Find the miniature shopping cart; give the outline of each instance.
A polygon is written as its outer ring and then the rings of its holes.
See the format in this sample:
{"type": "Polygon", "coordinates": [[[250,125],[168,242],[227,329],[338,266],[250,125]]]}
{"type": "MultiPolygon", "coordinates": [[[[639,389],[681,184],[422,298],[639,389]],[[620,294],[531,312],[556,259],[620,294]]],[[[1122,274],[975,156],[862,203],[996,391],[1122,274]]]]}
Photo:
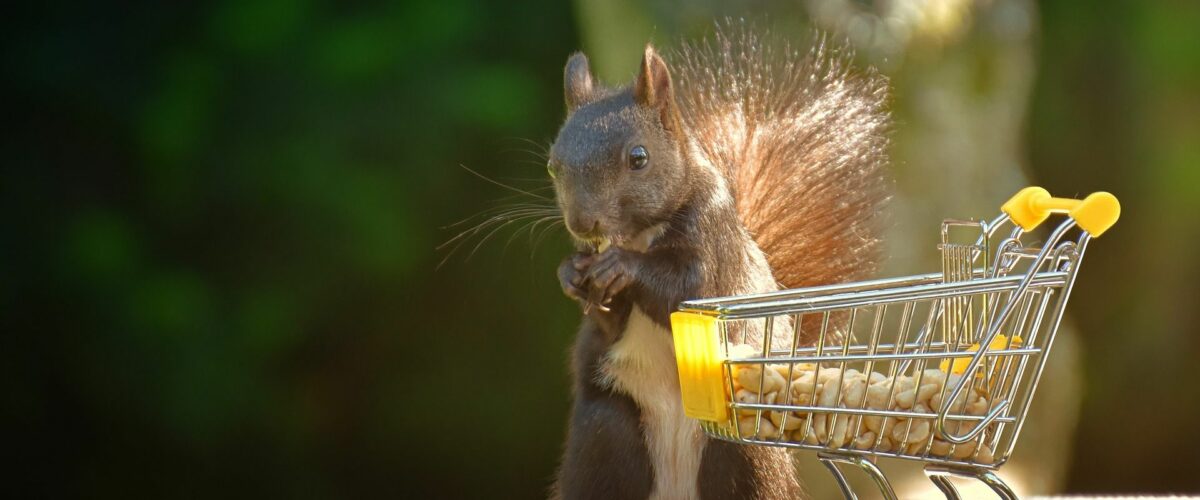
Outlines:
{"type": "Polygon", "coordinates": [[[994,472],[1008,460],[1021,430],[1087,246],[1116,222],[1120,206],[1113,195],[1099,191],[1082,200],[1053,198],[1043,189],[1029,186],[1002,205],[1003,214],[991,221],[946,220],[941,229],[942,272],[922,275],[684,302],[671,318],[685,411],[712,437],[739,443],[813,450],[833,474],[846,498],[856,498],[838,464],[853,464],[869,475],[887,499],[897,498],[886,478],[874,463],[877,456],[921,461],[930,480],[951,500],[960,497],[947,477],[977,478],[1005,499],[1017,497],[994,472]],[[1039,247],[1028,234],[1052,213],[1069,214],[1039,247]]]}

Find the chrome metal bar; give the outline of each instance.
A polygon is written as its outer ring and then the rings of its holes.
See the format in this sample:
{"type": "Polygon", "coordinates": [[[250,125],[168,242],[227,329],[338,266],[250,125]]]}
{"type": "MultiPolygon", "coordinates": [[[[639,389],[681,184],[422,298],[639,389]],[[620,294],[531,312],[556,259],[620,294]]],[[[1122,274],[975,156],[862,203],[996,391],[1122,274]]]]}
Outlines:
{"type": "MultiPolygon", "coordinates": [[[[779,357],[757,358],[742,358],[726,361],[734,365],[751,364],[778,363],[806,363],[829,362],[902,360],[911,361],[938,358],[963,358],[970,357],[974,353],[959,351],[957,352],[921,352],[898,354],[853,354],[779,357]]],[[[1008,356],[1016,356],[1040,353],[1042,349],[1032,348],[1017,348],[1003,350],[989,351],[987,355],[1008,356]]]]}
{"type": "MultiPolygon", "coordinates": [[[[694,305],[698,307],[710,304],[747,304],[751,303],[777,300],[829,295],[859,291],[906,287],[921,284],[940,283],[942,275],[938,273],[923,274],[879,279],[856,282],[834,284],[734,296],[690,300],[684,303],[694,305]]],[[[983,270],[977,270],[981,275],[983,270]]]]}
{"type": "MultiPolygon", "coordinates": [[[[912,302],[906,302],[902,314],[900,325],[900,333],[895,345],[902,346],[906,345],[907,339],[910,331],[916,303],[912,302]]],[[[897,374],[904,370],[897,361],[893,361],[890,365],[888,378],[894,380],[897,374]]],[[[894,382],[889,389],[889,393],[887,399],[887,410],[891,410],[894,406],[895,393],[897,385],[894,382]]],[[[872,453],[878,453],[883,440],[887,437],[885,432],[880,432],[876,438],[876,440],[871,449],[872,453]]],[[[926,321],[927,326],[932,320],[932,306],[929,318],[926,321]]],[[[915,344],[919,344],[918,340],[915,344]]]]}
{"type": "Polygon", "coordinates": [[[883,473],[879,468],[869,461],[864,459],[859,455],[853,454],[819,453],[818,457],[834,474],[838,481],[843,493],[846,498],[857,498],[853,492],[841,471],[836,467],[836,463],[843,463],[853,465],[863,471],[873,480],[883,496],[886,500],[897,500],[896,494],[883,473]]]}
{"type": "MultiPolygon", "coordinates": [[[[819,357],[823,351],[826,333],[827,331],[831,313],[827,311],[822,314],[822,320],[820,330],[817,341],[816,352],[819,357]]],[[[809,418],[805,418],[804,431],[801,435],[807,437],[813,429],[813,416],[810,414],[809,418]]],[[[817,390],[818,384],[814,383],[809,398],[811,402],[817,401],[817,390]]],[[[818,381],[821,367],[819,363],[814,368],[814,381],[818,381]]]]}
{"type": "MultiPolygon", "coordinates": [[[[951,467],[967,467],[975,469],[984,469],[993,470],[999,467],[999,464],[979,464],[966,460],[962,460],[939,457],[920,457],[897,452],[890,452],[850,449],[837,449],[838,454],[858,455],[869,458],[889,458],[921,462],[927,464],[951,467]]],[[[743,440],[734,439],[719,431],[710,431],[712,437],[735,443],[772,446],[793,449],[801,449],[819,452],[830,452],[830,450],[822,445],[791,442],[776,442],[751,438],[743,440]]]]}
{"type": "MultiPolygon", "coordinates": [[[[869,355],[874,355],[877,349],[884,319],[887,311],[887,305],[876,306],[876,310],[869,343],[870,350],[869,355]]],[[[862,431],[863,417],[859,416],[855,422],[854,431],[851,436],[850,442],[855,443],[860,436],[862,431]]],[[[876,359],[868,359],[863,372],[868,375],[873,372],[876,359]]],[[[868,402],[865,394],[860,403],[859,409],[865,410],[868,402]]]]}
{"type": "MultiPolygon", "coordinates": [[[[1052,319],[1047,328],[1047,337],[1045,341],[1045,351],[1039,358],[1028,392],[1030,400],[1035,392],[1038,385],[1059,327],[1065,310],[1065,305],[1068,301],[1076,279],[1078,270],[1091,237],[1085,230],[1081,235],[1077,245],[1077,255],[1073,264],[1070,269],[1070,275],[1056,306],[1052,319]]],[[[1024,422],[1030,406],[1027,402],[1022,409],[1021,414],[1017,421],[1012,440],[1014,444],[1023,426],[1024,422]]]]}
{"type": "Polygon", "coordinates": [[[737,319],[803,312],[817,312],[886,303],[894,303],[910,300],[926,300],[981,293],[988,293],[1016,289],[1022,285],[1033,288],[1062,285],[1065,281],[1066,272],[1042,272],[1030,276],[1018,275],[959,282],[926,284],[904,287],[868,290],[859,292],[752,303],[739,303],[735,299],[727,298],[681,302],[680,310],[684,311],[715,315],[722,319],[737,319]],[[1030,277],[1029,283],[1022,283],[1030,277]]]}
{"type": "Polygon", "coordinates": [[[1070,219],[1059,225],[1041,246],[1022,244],[1023,230],[1002,215],[989,224],[978,223],[982,232],[974,246],[942,240],[943,273],[685,302],[680,309],[717,318],[719,339],[726,353],[734,352],[732,343],[748,341],[761,328],[765,335],[750,356],[725,360],[722,377],[728,382],[728,410],[736,417],[729,423],[702,422],[702,428],[712,437],[737,442],[817,451],[849,499],[854,498],[840,464],[851,463],[876,479],[873,459],[883,457],[922,461],[928,476],[947,498],[960,498],[949,476],[980,479],[1003,498],[1015,498],[1010,488],[992,472],[1005,463],[1012,452],[1044,369],[1090,236],[1080,230],[1078,238],[1065,236],[1076,227],[1070,219]],[[807,398],[785,389],[783,397],[761,398],[753,403],[738,402],[734,376],[740,366],[762,366],[758,385],[765,385],[767,364],[790,380],[802,369],[804,377],[826,378],[828,392],[819,392],[815,384],[807,398]],[[917,391],[931,374],[936,367],[947,374],[940,390],[940,408],[920,399],[907,410],[896,407],[897,379],[904,375],[917,391]],[[851,367],[862,371],[867,380],[891,380],[884,409],[875,408],[864,399],[852,405],[846,398],[851,367]],[[875,422],[865,417],[880,418],[897,426],[894,433],[879,432],[872,445],[857,441],[875,422]],[[982,400],[986,410],[951,410],[968,389],[971,401],[982,400]],[[917,443],[906,443],[920,422],[933,422],[934,432],[917,443]],[[846,426],[848,441],[833,443],[837,421],[846,426]],[[954,450],[974,444],[972,453],[958,459],[954,450]],[[781,432],[770,436],[761,431],[774,422],[781,432]],[[933,454],[935,436],[950,443],[933,454]],[[805,421],[790,433],[785,430],[796,417],[805,421]],[[896,448],[885,448],[885,439],[901,437],[896,448]],[[1008,339],[992,348],[993,339],[1002,332],[1008,339]],[[1011,224],[1009,238],[994,237],[1011,224]],[[825,423],[826,435],[812,432],[825,423]],[[832,404],[818,404],[818,392],[825,401],[834,400],[832,404]],[[901,311],[890,310],[891,304],[903,305],[901,311]],[[872,322],[861,316],[871,312],[872,322]]]}
{"type": "MultiPolygon", "coordinates": [[[[1021,337],[1023,342],[1029,343],[1034,342],[1036,338],[1031,339],[1026,325],[1036,324],[1041,316],[1030,318],[1030,312],[1035,302],[1040,302],[1041,297],[1048,297],[1054,289],[1046,289],[1044,294],[1038,291],[1030,291],[1022,300],[1024,304],[1004,348],[1011,349],[1016,341],[1016,337],[1021,337]]],[[[1000,378],[989,390],[990,394],[1004,394],[1003,398],[1012,402],[1019,382],[1020,369],[1025,363],[1029,356],[1024,357],[1014,366],[1014,357],[1009,356],[1004,358],[1000,365],[1000,378]]],[[[988,445],[995,451],[1005,430],[1005,423],[997,423],[988,445]]]]}
{"type": "MultiPolygon", "coordinates": [[[[891,417],[909,419],[935,419],[938,415],[934,413],[924,413],[909,411],[895,410],[846,408],[805,405],[789,405],[758,403],[730,403],[729,407],[736,410],[791,411],[803,413],[838,414],[891,417]]],[[[946,419],[954,421],[970,421],[975,422],[984,420],[987,416],[963,415],[949,415],[946,419]]],[[[1014,422],[1016,417],[1010,416],[1006,417],[998,417],[995,421],[1014,422]]]]}
{"type": "MultiPolygon", "coordinates": [[[[771,351],[771,343],[773,335],[773,329],[774,317],[772,316],[764,319],[764,329],[762,353],[764,358],[768,356],[771,351]]],[[[755,417],[754,435],[761,437],[761,425],[763,417],[763,410],[757,410],[755,417]]],[[[759,388],[764,387],[767,371],[765,365],[760,372],[759,388]]]]}
{"type": "MultiPolygon", "coordinates": [[[[1054,231],[1040,253],[1036,261],[1032,264],[1030,273],[1021,277],[1020,283],[1013,292],[1012,297],[1004,306],[988,329],[987,334],[979,340],[980,347],[963,372],[963,380],[971,379],[983,358],[987,353],[993,340],[1008,317],[1014,309],[1014,305],[1035,280],[1038,275],[1037,271],[1050,253],[1054,244],[1075,224],[1069,218],[1054,231]]],[[[961,435],[944,432],[944,416],[950,409],[967,384],[961,382],[951,394],[948,400],[943,401],[942,417],[936,421],[936,430],[943,439],[954,444],[962,444],[972,439],[986,428],[986,424],[997,417],[1011,402],[1003,401],[989,412],[987,419],[965,434],[961,435]]],[[[1044,356],[1043,361],[1039,366],[1044,365],[1044,356]]]]}
{"type": "MultiPolygon", "coordinates": [[[[840,370],[838,374],[838,382],[833,399],[835,405],[841,405],[843,397],[843,388],[845,384],[846,362],[844,359],[840,365],[840,370]]],[[[842,349],[843,353],[842,357],[846,356],[853,337],[852,334],[857,316],[858,308],[851,310],[850,317],[847,329],[847,338],[843,339],[842,349]]],[[[835,433],[833,431],[836,421],[837,415],[833,414],[828,420],[826,425],[827,429],[827,436],[825,442],[826,447],[831,443],[835,433]]],[[[815,378],[813,380],[820,380],[815,378]]]]}
{"type": "MultiPolygon", "coordinates": [[[[929,312],[925,321],[918,333],[911,346],[914,353],[920,349],[922,344],[926,342],[926,336],[932,338],[935,334],[936,325],[941,316],[945,314],[944,301],[931,301],[929,312]]],[[[906,360],[898,366],[897,373],[903,374],[907,372],[912,362],[911,360],[906,360]]],[[[910,345],[905,345],[906,349],[910,345]]]]}
{"type": "MultiPolygon", "coordinates": [[[[897,347],[897,344],[880,342],[876,347],[875,352],[895,352],[898,348],[900,351],[916,349],[921,346],[921,343],[915,342],[910,342],[897,347]]],[[[771,360],[784,359],[788,357],[789,351],[784,350],[776,351],[773,350],[770,358],[739,358],[737,359],[771,360]]],[[[848,348],[849,352],[868,352],[872,350],[870,345],[853,345],[848,348]]],[[[815,347],[797,347],[794,354],[812,353],[816,351],[815,347]]],[[[945,344],[940,341],[933,341],[931,346],[937,348],[942,348],[945,344]]],[[[954,352],[955,357],[962,353],[954,352]]]]}
{"type": "Polygon", "coordinates": [[[1014,492],[992,471],[977,467],[944,466],[929,465],[925,466],[925,473],[939,488],[948,499],[959,499],[958,493],[948,481],[949,476],[967,479],[976,479],[988,485],[1002,500],[1019,500],[1014,492]],[[942,488],[942,484],[949,486],[950,492],[942,488]]]}
{"type": "MultiPolygon", "coordinates": [[[[1038,311],[1034,316],[1030,326],[1026,338],[1026,344],[1033,344],[1039,341],[1038,337],[1046,310],[1050,301],[1055,299],[1054,294],[1054,290],[1047,290],[1043,297],[1038,307],[1038,311]]],[[[1024,374],[1029,361],[1033,357],[1023,357],[1019,363],[1010,392],[1005,396],[1012,400],[1017,397],[1017,392],[1024,374]]],[[[1011,434],[1009,440],[1009,445],[1006,451],[1001,454],[1001,456],[1008,456],[1011,452],[1016,440],[1016,429],[1011,434]]],[[[1027,390],[1021,399],[1025,402],[1022,407],[1029,405],[1029,398],[1032,394],[1027,390]]]]}
{"type": "Polygon", "coordinates": [[[977,472],[976,478],[988,485],[1002,500],[1019,500],[1017,496],[1007,484],[997,476],[993,471],[981,470],[977,472]]]}
{"type": "MultiPolygon", "coordinates": [[[[801,315],[794,315],[793,331],[791,348],[790,352],[792,357],[795,356],[799,340],[802,334],[800,330],[801,320],[801,315]]],[[[791,404],[792,394],[790,388],[790,382],[793,378],[796,362],[788,363],[788,377],[789,385],[784,392],[784,405],[791,404]]],[[[779,426],[780,436],[782,438],[792,412],[783,412],[779,426]]]]}
{"type": "MultiPolygon", "coordinates": [[[[724,363],[727,380],[726,386],[729,392],[729,396],[728,401],[737,401],[734,385],[734,379],[732,367],[729,363],[724,363]]],[[[728,331],[728,322],[718,322],[718,328],[720,339],[726,353],[731,352],[728,331]]],[[[738,423],[738,415],[735,410],[733,417],[733,429],[736,434],[738,439],[743,439],[740,426],[738,423]]]]}
{"type": "Polygon", "coordinates": [[[837,466],[835,461],[819,456],[819,460],[823,463],[835,478],[842,493],[843,497],[847,500],[857,500],[857,497],[844,475],[837,466]]]}
{"type": "Polygon", "coordinates": [[[933,467],[927,466],[923,469],[926,475],[943,494],[947,500],[962,500],[957,491],[946,475],[938,471],[933,467]]]}

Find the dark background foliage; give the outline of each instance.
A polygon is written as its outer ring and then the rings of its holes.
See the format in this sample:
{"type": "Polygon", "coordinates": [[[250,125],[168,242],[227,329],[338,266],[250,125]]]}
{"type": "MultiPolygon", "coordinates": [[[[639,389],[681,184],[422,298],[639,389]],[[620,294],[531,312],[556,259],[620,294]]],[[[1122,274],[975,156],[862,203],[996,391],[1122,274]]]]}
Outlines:
{"type": "MultiPolygon", "coordinates": [[[[23,464],[11,480],[20,490],[105,497],[290,496],[541,497],[557,462],[568,405],[566,354],[578,313],[559,294],[552,270],[567,248],[562,232],[516,234],[506,230],[473,253],[477,237],[450,258],[434,248],[457,232],[443,227],[489,208],[511,193],[470,173],[461,164],[501,181],[536,190],[545,172],[537,151],[551,139],[562,116],[561,63],[581,45],[579,4],[549,1],[329,2],[314,0],[238,0],[217,2],[37,3],[12,7],[3,21],[3,73],[8,87],[6,157],[0,191],[7,239],[0,247],[4,346],[0,353],[7,435],[21,445],[8,451],[23,464]]],[[[1086,348],[1087,392],[1067,487],[1073,491],[1195,490],[1197,431],[1196,355],[1197,232],[1200,41],[1196,36],[1197,9],[1177,3],[1121,3],[1101,11],[1089,2],[1057,2],[1042,9],[1038,73],[1027,136],[1032,177],[1059,191],[1072,191],[1076,175],[1122,194],[1129,216],[1092,254],[1073,310],[1086,348]]]]}

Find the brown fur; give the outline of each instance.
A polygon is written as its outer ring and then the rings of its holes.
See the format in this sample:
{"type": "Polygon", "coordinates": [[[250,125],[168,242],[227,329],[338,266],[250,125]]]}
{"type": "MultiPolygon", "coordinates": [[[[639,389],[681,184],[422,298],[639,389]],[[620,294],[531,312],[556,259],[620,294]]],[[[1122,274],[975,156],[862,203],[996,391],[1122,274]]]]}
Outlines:
{"type": "Polygon", "coordinates": [[[677,84],[676,95],[688,131],[695,136],[709,160],[725,169],[731,182],[739,216],[769,260],[775,278],[787,289],[859,279],[874,272],[879,248],[879,214],[888,194],[883,171],[887,161],[887,81],[874,71],[854,72],[845,49],[816,36],[807,52],[801,52],[779,39],[758,36],[744,24],[727,23],[712,40],[688,45],[670,55],[677,84]]]}

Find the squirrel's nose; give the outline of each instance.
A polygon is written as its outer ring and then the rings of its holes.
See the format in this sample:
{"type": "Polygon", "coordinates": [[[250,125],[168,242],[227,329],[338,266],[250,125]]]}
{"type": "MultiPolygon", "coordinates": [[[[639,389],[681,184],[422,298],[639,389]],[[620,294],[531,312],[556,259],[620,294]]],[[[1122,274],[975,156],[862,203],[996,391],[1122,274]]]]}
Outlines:
{"type": "Polygon", "coordinates": [[[580,237],[585,238],[599,236],[601,232],[600,224],[598,218],[581,215],[574,215],[569,219],[568,223],[570,231],[580,237]]]}

